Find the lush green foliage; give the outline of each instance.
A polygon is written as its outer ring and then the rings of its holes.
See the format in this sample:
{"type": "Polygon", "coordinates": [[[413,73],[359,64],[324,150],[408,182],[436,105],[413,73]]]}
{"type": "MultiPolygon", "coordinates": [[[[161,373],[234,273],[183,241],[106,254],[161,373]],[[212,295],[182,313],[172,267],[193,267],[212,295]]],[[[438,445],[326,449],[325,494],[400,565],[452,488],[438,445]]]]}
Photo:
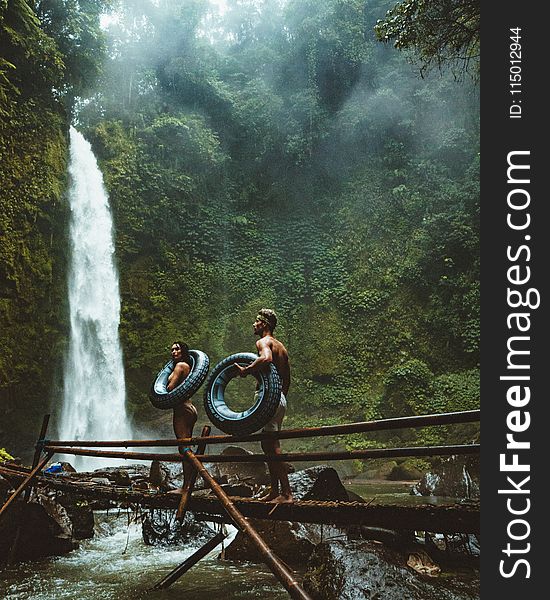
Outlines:
{"type": "Polygon", "coordinates": [[[4,449],[6,448],[0,448],[0,461],[8,461],[13,460],[13,457],[4,449]]]}
{"type": "Polygon", "coordinates": [[[65,258],[67,209],[64,198],[68,119],[61,90],[68,87],[69,70],[65,65],[66,56],[33,11],[33,5],[56,5],[58,17],[66,7],[78,11],[75,2],[35,3],[19,0],[3,0],[0,5],[0,163],[2,184],[0,190],[0,397],[4,417],[0,422],[0,440],[17,453],[31,450],[42,417],[50,408],[62,366],[66,328],[65,299],[65,258]]]}
{"type": "Polygon", "coordinates": [[[137,20],[133,5],[111,32],[118,50],[105,74],[105,88],[79,114],[100,157],[116,214],[123,295],[122,336],[130,369],[130,400],[140,419],[154,420],[155,414],[144,399],[148,378],[161,363],[172,338],[185,337],[216,360],[232,352],[253,348],[250,323],[260,305],[274,306],[282,316],[278,332],[291,353],[294,378],[289,426],[469,408],[478,404],[477,389],[471,382],[478,363],[478,209],[477,94],[475,88],[446,76],[419,80],[400,58],[377,44],[371,32],[377,6],[367,16],[360,1],[281,3],[273,1],[237,3],[209,41],[204,38],[205,7],[202,3],[171,4],[165,13],[143,12],[140,30],[127,26],[137,20]],[[133,66],[125,75],[132,88],[111,87],[112,78],[128,68],[124,46],[133,66]]]}
{"type": "Polygon", "coordinates": [[[424,71],[434,65],[441,67],[450,63],[477,76],[479,68],[480,24],[480,0],[405,0],[389,10],[384,19],[378,22],[375,29],[379,39],[386,42],[393,41],[396,48],[413,50],[420,59],[422,71],[424,71]]]}
{"type": "MultiPolygon", "coordinates": [[[[77,102],[78,121],[99,157],[115,215],[122,298],[121,334],[127,369],[128,401],[137,422],[143,426],[165,418],[146,401],[147,390],[174,339],[182,338],[207,352],[214,362],[233,352],[254,349],[251,324],[258,308],[269,305],[281,315],[277,333],[289,349],[294,372],[287,426],[302,426],[478,407],[479,214],[477,89],[469,82],[457,83],[448,73],[419,79],[400,54],[376,42],[373,27],[388,9],[385,1],[339,0],[234,0],[220,22],[202,1],[164,1],[161,8],[145,0],[123,3],[106,39],[108,58],[99,70],[100,38],[83,34],[72,50],[59,43],[66,64],[65,89],[74,94],[81,53],[94,57],[92,69],[81,63],[87,77],[100,76],[95,92],[77,102]]],[[[473,430],[425,431],[326,440],[335,447],[370,447],[408,436],[423,442],[473,438],[473,430]]],[[[70,31],[85,22],[69,12],[66,17],[70,31]]],[[[62,29],[51,21],[47,29],[54,39],[62,29]]],[[[9,94],[12,80],[0,79],[0,89],[9,94]]],[[[59,177],[59,170],[49,169],[50,178],[59,177]]]]}

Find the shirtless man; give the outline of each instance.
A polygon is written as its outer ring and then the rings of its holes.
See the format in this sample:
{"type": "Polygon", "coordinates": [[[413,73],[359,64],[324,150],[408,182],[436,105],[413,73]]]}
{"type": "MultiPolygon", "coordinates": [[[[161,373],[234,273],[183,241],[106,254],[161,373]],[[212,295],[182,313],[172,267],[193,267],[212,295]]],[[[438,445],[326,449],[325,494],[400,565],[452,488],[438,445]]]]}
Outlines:
{"type": "MultiPolygon", "coordinates": [[[[168,379],[167,387],[167,391],[171,391],[181,384],[191,371],[191,360],[187,344],[178,341],[173,343],[171,349],[171,354],[174,365],[173,370],[168,379]]],[[[190,400],[186,400],[181,402],[173,408],[173,426],[174,432],[177,438],[188,438],[192,437],[193,428],[197,420],[197,410],[190,400]]],[[[184,483],[193,472],[193,468],[185,461],[184,466],[184,483]]],[[[183,447],[179,447],[181,452],[183,447]]]]}
{"type": "MultiPolygon", "coordinates": [[[[246,367],[235,365],[240,371],[240,376],[245,377],[258,371],[270,363],[274,364],[282,380],[282,391],[280,403],[276,413],[272,420],[264,426],[263,431],[280,431],[286,410],[286,398],[290,385],[290,369],[288,353],[284,345],[274,337],[273,332],[277,323],[277,317],[274,311],[270,309],[260,309],[253,326],[255,334],[260,338],[256,343],[259,357],[246,367]]],[[[292,495],[289,483],[286,465],[282,462],[267,462],[271,481],[271,492],[261,500],[279,503],[289,503],[293,501],[292,495]]],[[[280,443],[278,439],[266,439],[261,442],[262,448],[266,454],[281,454],[280,443]]]]}

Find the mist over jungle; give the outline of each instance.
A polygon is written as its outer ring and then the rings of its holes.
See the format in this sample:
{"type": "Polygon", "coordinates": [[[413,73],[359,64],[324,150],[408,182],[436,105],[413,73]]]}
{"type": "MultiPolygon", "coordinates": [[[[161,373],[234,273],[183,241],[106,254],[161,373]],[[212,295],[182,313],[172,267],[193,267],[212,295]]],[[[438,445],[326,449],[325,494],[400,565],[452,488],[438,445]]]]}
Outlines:
{"type": "MultiPolygon", "coordinates": [[[[420,1],[370,0],[191,0],[49,1],[0,0],[0,157],[1,161],[0,256],[0,447],[25,458],[31,453],[43,413],[58,414],[62,397],[62,369],[67,346],[67,170],[68,128],[71,120],[91,143],[104,176],[114,217],[122,309],[120,331],[124,357],[128,407],[137,435],[172,436],[170,415],[151,406],[146,395],[156,373],[168,359],[170,343],[179,338],[206,352],[213,364],[231,353],[255,350],[252,323],[259,307],[272,307],[280,316],[276,334],[289,349],[293,378],[285,428],[479,408],[479,90],[475,65],[425,53],[433,35],[425,13],[418,12],[418,31],[396,29],[405,10],[430,10],[420,1]]],[[[413,443],[469,442],[478,435],[475,425],[330,439],[331,446],[352,449],[401,442],[413,443]]],[[[479,2],[444,0],[430,4],[470,9],[479,2]]],[[[194,402],[204,416],[200,391],[194,402]]]]}

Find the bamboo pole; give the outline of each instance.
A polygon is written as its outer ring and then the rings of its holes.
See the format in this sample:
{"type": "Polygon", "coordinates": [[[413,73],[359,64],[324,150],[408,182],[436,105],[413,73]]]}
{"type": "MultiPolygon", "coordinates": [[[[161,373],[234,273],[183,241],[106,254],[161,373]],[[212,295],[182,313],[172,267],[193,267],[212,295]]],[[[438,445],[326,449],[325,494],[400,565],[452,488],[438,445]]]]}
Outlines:
{"type": "Polygon", "coordinates": [[[267,565],[289,593],[291,597],[297,600],[312,600],[301,587],[290,570],[286,568],[278,558],[250,524],[237,509],[218,483],[215,481],[202,464],[194,455],[191,450],[187,449],[185,453],[186,458],[197,470],[214,493],[218,498],[226,511],[237,527],[247,535],[260,553],[267,565]]]}
{"type": "MultiPolygon", "coordinates": [[[[266,454],[235,455],[195,455],[201,462],[282,462],[304,462],[326,460],[341,460],[417,456],[438,456],[477,454],[481,451],[479,443],[462,445],[416,447],[394,448],[381,448],[349,451],[327,452],[266,454]]],[[[168,462],[181,462],[181,454],[108,451],[67,447],[62,447],[45,445],[45,450],[66,454],[111,458],[116,458],[140,460],[158,460],[168,462]]]]}
{"type": "MultiPolygon", "coordinates": [[[[193,490],[198,473],[195,469],[183,487],[182,494],[177,511],[176,518],[178,521],[183,522],[185,518],[187,504],[193,490]]],[[[206,442],[200,442],[196,451],[200,454],[204,453],[207,445],[206,442]]],[[[211,430],[211,426],[205,425],[202,430],[201,437],[207,437],[211,430]]]]}
{"type": "MultiPolygon", "coordinates": [[[[231,435],[225,435],[209,436],[207,441],[208,445],[221,443],[228,444],[261,441],[265,439],[290,439],[323,436],[331,436],[355,433],[363,433],[371,431],[379,431],[408,428],[414,428],[439,425],[446,425],[476,422],[480,420],[480,410],[472,410],[448,413],[402,417],[330,426],[291,429],[287,429],[276,432],[265,432],[241,436],[231,435]]],[[[175,446],[184,444],[195,445],[205,441],[201,436],[192,438],[145,440],[92,441],[72,440],[67,441],[57,440],[48,440],[48,446],[109,447],[150,447],[175,446]]]]}
{"type": "Polygon", "coordinates": [[[36,467],[39,461],[42,452],[42,448],[44,444],[46,436],[48,426],[50,418],[50,414],[44,415],[38,439],[35,445],[35,452],[33,457],[32,468],[36,467]]]}
{"type": "Polygon", "coordinates": [[[227,537],[226,533],[219,532],[215,536],[179,565],[152,588],[155,589],[166,589],[173,583],[182,576],[192,567],[218,545],[227,537]]]}
{"type": "Polygon", "coordinates": [[[44,467],[51,458],[55,452],[49,451],[44,459],[34,468],[17,489],[3,505],[0,509],[0,519],[7,509],[21,494],[34,479],[37,475],[44,467]]]}
{"type": "MultiPolygon", "coordinates": [[[[43,443],[45,439],[50,418],[50,414],[45,414],[42,423],[38,439],[35,446],[35,450],[32,463],[31,471],[38,465],[42,450],[43,443]]],[[[10,565],[14,563],[18,548],[22,529],[21,519],[21,515],[19,515],[18,523],[16,531],[10,550],[7,560],[7,564],[10,565]]],[[[32,492],[32,485],[29,485],[25,491],[24,496],[24,502],[27,503],[32,492]]]]}

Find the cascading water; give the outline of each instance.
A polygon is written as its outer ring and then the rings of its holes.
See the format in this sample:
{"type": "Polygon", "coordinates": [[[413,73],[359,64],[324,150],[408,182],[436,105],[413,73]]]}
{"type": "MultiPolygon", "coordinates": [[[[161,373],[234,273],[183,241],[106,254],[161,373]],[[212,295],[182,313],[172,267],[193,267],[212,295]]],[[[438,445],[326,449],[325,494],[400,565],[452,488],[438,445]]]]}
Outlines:
{"type": "MultiPolygon", "coordinates": [[[[70,316],[70,338],[64,373],[64,395],[59,434],[61,439],[104,440],[132,438],[125,407],[126,396],[123,365],[118,333],[120,314],[120,302],[118,277],[114,261],[113,229],[107,194],[103,184],[103,179],[90,145],[78,131],[71,127],[69,172],[71,179],[69,194],[71,211],[70,230],[70,265],[68,285],[70,316]]],[[[107,465],[105,460],[72,456],[67,459],[80,471],[107,465]]]]}

